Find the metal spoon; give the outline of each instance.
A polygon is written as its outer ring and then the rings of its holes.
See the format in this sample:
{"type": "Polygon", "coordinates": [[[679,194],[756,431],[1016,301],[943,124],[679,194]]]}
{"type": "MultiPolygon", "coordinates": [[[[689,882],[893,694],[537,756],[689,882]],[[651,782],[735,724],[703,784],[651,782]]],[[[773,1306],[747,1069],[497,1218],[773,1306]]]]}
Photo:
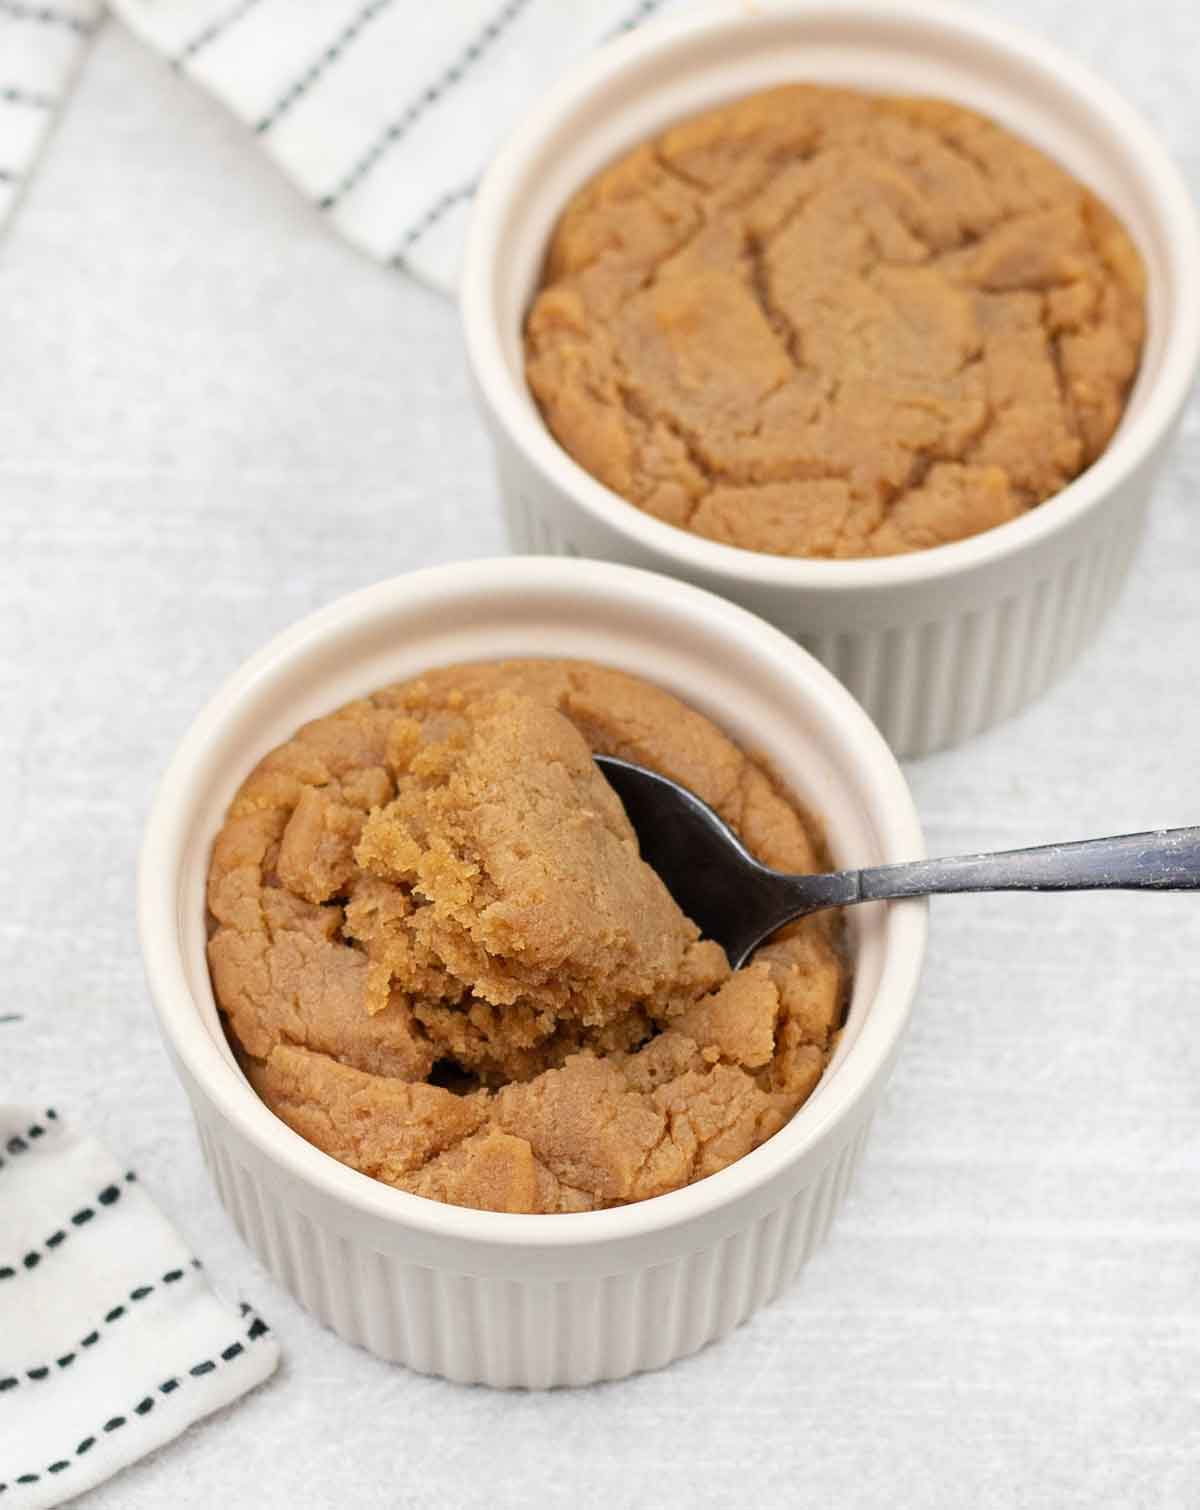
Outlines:
{"type": "Polygon", "coordinates": [[[1200,828],[1188,827],[986,854],[918,861],[854,871],[792,875],[774,871],[756,861],[713,809],[685,787],[646,768],[613,757],[596,756],[597,763],[620,798],[638,837],[642,856],[660,876],[680,908],[699,926],[703,935],[721,943],[735,969],[771,934],[792,920],[823,909],[862,902],[958,892],[1124,889],[1200,890],[1200,828]]]}

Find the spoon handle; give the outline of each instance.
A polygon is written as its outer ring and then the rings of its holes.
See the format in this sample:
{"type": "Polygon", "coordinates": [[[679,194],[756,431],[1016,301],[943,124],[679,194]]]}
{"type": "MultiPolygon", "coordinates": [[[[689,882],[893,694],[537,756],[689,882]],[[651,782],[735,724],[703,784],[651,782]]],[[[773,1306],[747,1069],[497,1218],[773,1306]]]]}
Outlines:
{"type": "Polygon", "coordinates": [[[947,893],[1016,890],[1042,891],[1116,889],[1185,890],[1200,889],[1200,827],[1187,827],[993,853],[932,859],[862,870],[857,873],[858,891],[855,902],[947,893]]]}

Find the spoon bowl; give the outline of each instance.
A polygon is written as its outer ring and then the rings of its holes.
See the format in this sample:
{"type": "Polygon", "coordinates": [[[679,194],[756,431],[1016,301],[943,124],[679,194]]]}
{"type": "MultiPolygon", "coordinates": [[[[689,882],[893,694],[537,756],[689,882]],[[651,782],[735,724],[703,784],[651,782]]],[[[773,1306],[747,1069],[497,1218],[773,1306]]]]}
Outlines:
{"type": "Polygon", "coordinates": [[[923,895],[1008,890],[1050,891],[1111,889],[1200,890],[1200,827],[1179,828],[985,854],[942,858],[857,870],[795,876],[775,871],[755,860],[731,828],[695,793],[655,771],[614,757],[595,756],[598,765],[620,799],[638,837],[642,858],[656,871],[683,912],[700,928],[702,934],[721,944],[735,970],[773,933],[790,921],[826,908],[923,895]]]}

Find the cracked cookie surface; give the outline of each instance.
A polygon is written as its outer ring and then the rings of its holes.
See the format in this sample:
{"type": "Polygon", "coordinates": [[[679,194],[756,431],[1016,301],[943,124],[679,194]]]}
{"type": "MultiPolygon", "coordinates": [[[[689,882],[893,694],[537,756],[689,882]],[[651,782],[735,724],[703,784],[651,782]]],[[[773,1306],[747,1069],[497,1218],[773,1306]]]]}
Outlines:
{"type": "Polygon", "coordinates": [[[685,782],[714,806],[764,862],[798,871],[823,863],[815,828],[768,774],[706,719],[664,691],[619,671],[579,662],[526,661],[452,667],[379,692],[308,725],[262,760],[237,793],[214,845],[208,881],[209,964],[217,1000],[247,1076],[265,1102],[300,1134],[346,1164],[413,1194],[464,1205],[518,1212],[583,1211],[648,1198],[722,1169],[779,1129],[808,1096],[825,1068],[840,1019],[846,983],[836,916],[818,914],[783,931],[736,973],[717,944],[703,940],[638,853],[636,835],[591,754],[620,754],[685,782]]]}
{"type": "Polygon", "coordinates": [[[550,431],[582,466],[631,503],[669,523],[726,544],[779,555],[837,558],[901,554],[958,540],[1014,519],[1062,489],[1103,451],[1116,428],[1139,363],[1144,333],[1144,273],[1131,239],[1102,202],[1036,149],[966,108],[932,100],[896,99],[790,84],[680,123],[605,169],[571,199],[551,238],[542,282],[525,328],[526,377],[550,431]]]}

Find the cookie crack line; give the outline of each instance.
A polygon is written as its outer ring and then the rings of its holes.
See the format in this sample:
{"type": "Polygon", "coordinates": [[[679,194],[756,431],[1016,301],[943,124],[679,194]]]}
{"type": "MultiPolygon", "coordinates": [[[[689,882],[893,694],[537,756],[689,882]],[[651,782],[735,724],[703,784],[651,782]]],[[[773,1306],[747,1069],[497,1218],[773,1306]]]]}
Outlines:
{"type": "Polygon", "coordinates": [[[576,290],[582,319],[569,333],[544,326],[526,349],[543,364],[534,389],[563,448],[594,457],[598,476],[610,466],[600,441],[584,441],[589,406],[609,404],[613,457],[629,501],[680,526],[779,554],[882,554],[924,548],[990,528],[1054,495],[1100,453],[1123,406],[1140,344],[1141,276],[1121,225],[1054,161],[967,107],[793,86],[718,108],[645,142],[579,194],[554,234],[564,272],[545,287],[576,290]],[[722,330],[734,336],[751,311],[691,310],[686,295],[689,280],[724,271],[739,275],[763,322],[778,346],[776,365],[748,368],[753,395],[734,403],[726,385],[704,388],[704,363],[720,361],[722,330]],[[785,239],[801,217],[800,270],[814,204],[831,276],[828,290],[818,270],[799,306],[778,297],[794,249],[785,239]],[[710,500],[715,488],[850,481],[867,507],[839,525],[833,495],[710,500]],[[856,276],[886,302],[860,351],[855,339],[856,276]],[[865,414],[830,395],[825,384],[842,369],[867,383],[865,414]],[[598,376],[556,403],[553,382],[568,371],[577,345],[598,376]],[[938,478],[891,522],[939,462],[969,468],[964,476],[938,478]],[[685,297],[636,308],[639,293],[678,285],[685,297]],[[673,345],[699,339],[702,358],[694,374],[673,345]],[[666,252],[659,245],[694,215],[697,223],[666,252]],[[661,351],[646,329],[669,319],[661,351]],[[1019,300],[1037,298],[1035,326],[1019,300]],[[826,154],[811,173],[795,163],[826,154]],[[622,319],[620,351],[611,335],[615,317],[622,319]],[[851,238],[839,258],[837,225],[851,238]],[[790,396],[788,368],[804,382],[790,396]],[[1078,295],[1048,292],[1079,282],[1078,295]]]}
{"type": "Polygon", "coordinates": [[[949,133],[943,126],[926,120],[921,122],[945,150],[983,179],[990,189],[995,185],[995,171],[985,158],[979,157],[963,142],[949,133]]]}
{"type": "Polygon", "coordinates": [[[646,428],[661,424],[684,448],[690,463],[711,486],[729,479],[711,466],[698,449],[698,441],[676,417],[662,410],[656,412],[647,405],[622,365],[622,370],[616,384],[616,389],[627,416],[646,428]]]}
{"type": "MultiPolygon", "coordinates": [[[[661,138],[652,140],[647,146],[657,166],[669,177],[686,189],[693,195],[703,195],[709,187],[704,182],[693,178],[668,158],[663,148],[661,138]]],[[[698,205],[696,207],[703,213],[703,207],[698,205]]]]}
{"type": "Polygon", "coordinates": [[[1073,438],[1083,447],[1086,455],[1086,443],[1079,420],[1063,359],[1060,333],[1052,330],[1049,321],[1049,310],[1044,294],[1039,304],[1039,320],[1056,384],[1061,408],[1065,423],[1073,438]]]}
{"type": "MultiPolygon", "coordinates": [[[[689,495],[687,519],[689,523],[702,503],[723,480],[709,465],[699,450],[695,441],[672,415],[665,413],[655,414],[645,406],[619,353],[613,347],[612,356],[617,372],[614,387],[627,421],[633,420],[636,425],[649,429],[659,422],[683,447],[688,461],[706,484],[696,496],[689,495]]],[[[632,448],[637,453],[635,444],[632,448]]]]}
{"type": "MultiPolygon", "coordinates": [[[[800,335],[794,324],[773,298],[766,263],[767,246],[752,232],[744,230],[744,254],[748,264],[748,286],[754,299],[768,323],[782,342],[795,371],[802,372],[808,370],[804,361],[800,335]]],[[[772,392],[783,386],[783,381],[772,392]]]]}

